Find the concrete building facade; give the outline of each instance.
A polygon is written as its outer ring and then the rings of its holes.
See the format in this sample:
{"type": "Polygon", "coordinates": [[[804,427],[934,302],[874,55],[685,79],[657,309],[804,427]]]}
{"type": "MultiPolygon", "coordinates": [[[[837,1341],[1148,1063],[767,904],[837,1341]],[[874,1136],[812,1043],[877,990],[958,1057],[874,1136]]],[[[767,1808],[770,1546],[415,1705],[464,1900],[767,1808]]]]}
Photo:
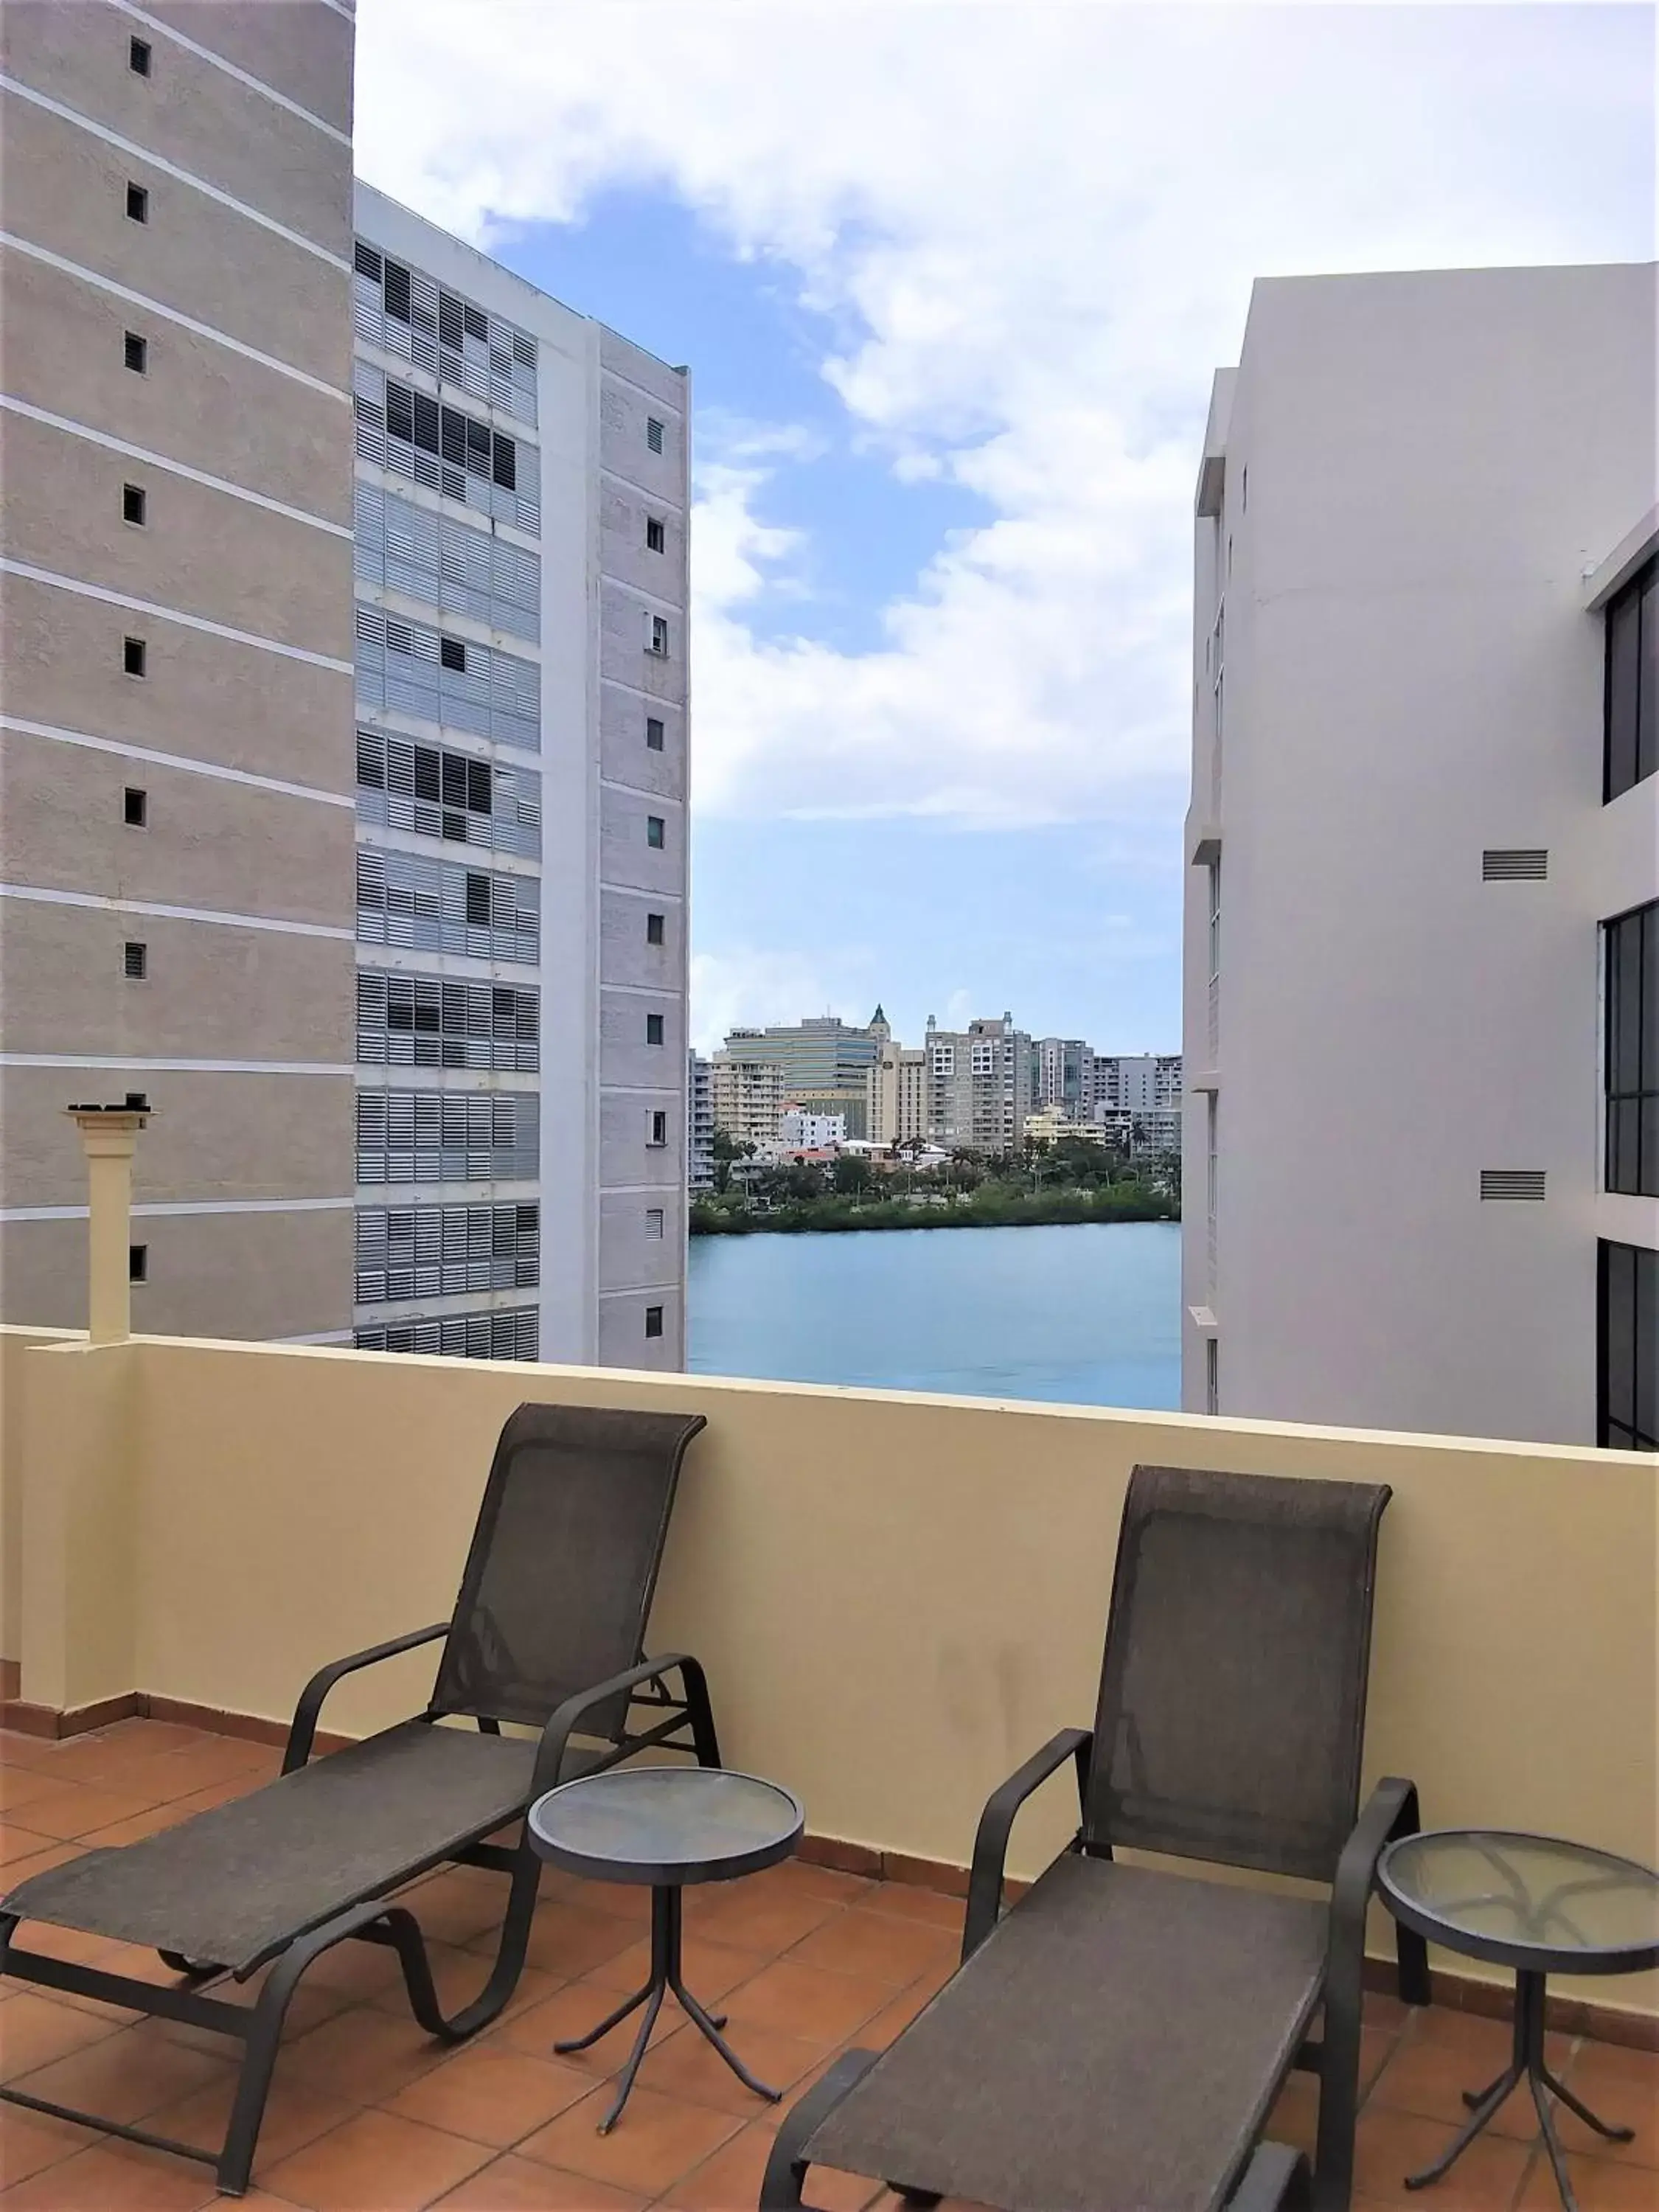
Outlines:
{"type": "Polygon", "coordinates": [[[1056,1109],[1073,1119],[1087,1119],[1094,1101],[1096,1055],[1084,1040],[1048,1037],[1036,1041],[1032,1047],[1032,1092],[1035,1109],[1056,1109]]]}
{"type": "Polygon", "coordinates": [[[85,1169],[66,1104],[143,1097],[153,1113],[137,1162],[131,1263],[135,1325],[167,1334],[313,1340],[349,1336],[352,1231],[351,243],[352,16],[330,0],[282,7],[124,7],[92,0],[20,0],[4,9],[1,149],[7,238],[0,266],[6,457],[0,590],[5,665],[0,767],[0,1314],[40,1324],[80,1325],[86,1300],[85,1169]]]}
{"type": "Polygon", "coordinates": [[[945,1031],[929,1016],[925,1042],[928,1088],[928,1137],[947,1146],[993,1154],[1018,1151],[1032,1103],[1031,1042],[1028,1034],[1015,1028],[1011,1012],[1001,1017],[975,1019],[961,1032],[945,1031]]]}
{"type": "Polygon", "coordinates": [[[1583,1443],[1656,1443],[1659,1218],[1658,849],[1655,270],[1651,264],[1273,280],[1255,287],[1238,368],[1217,374],[1196,498],[1194,760],[1185,933],[1184,1404],[1226,1414],[1583,1443]]]}
{"type": "Polygon", "coordinates": [[[711,1066],[708,1059],[693,1051],[688,1056],[687,1097],[688,1101],[687,1188],[692,1193],[713,1189],[714,1182],[713,1144],[714,1127],[711,1066]]]}
{"type": "Polygon", "coordinates": [[[645,1367],[683,1364],[687,1142],[686,882],[688,389],[685,377],[367,186],[358,185],[356,252],[358,1139],[356,1341],[361,1346],[645,1367]]]}
{"type": "Polygon", "coordinates": [[[905,1048],[889,1036],[882,1041],[869,1075],[868,1136],[874,1142],[888,1146],[925,1140],[928,1134],[929,1057],[924,1048],[905,1048]]]}
{"type": "Polygon", "coordinates": [[[775,1140],[786,1098],[783,1071],[776,1060],[749,1051],[747,1033],[733,1032],[726,1047],[714,1052],[710,1063],[713,1124],[736,1144],[759,1144],[775,1140]]]}

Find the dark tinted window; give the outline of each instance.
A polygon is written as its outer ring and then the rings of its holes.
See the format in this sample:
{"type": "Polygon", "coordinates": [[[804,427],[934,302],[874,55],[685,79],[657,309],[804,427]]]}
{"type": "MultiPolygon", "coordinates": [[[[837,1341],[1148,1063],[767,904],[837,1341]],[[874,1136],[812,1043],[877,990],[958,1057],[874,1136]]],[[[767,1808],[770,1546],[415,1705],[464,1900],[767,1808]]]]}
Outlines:
{"type": "Polygon", "coordinates": [[[1610,602],[1606,611],[1604,800],[1611,800],[1659,768],[1659,560],[1650,561],[1610,602]]]}
{"type": "Polygon", "coordinates": [[[1605,1182],[1608,1191],[1659,1197],[1659,902],[1653,902],[1605,925],[1606,1138],[1605,1182]]]}
{"type": "Polygon", "coordinates": [[[1598,1443],[1605,1448],[1659,1451],[1659,1254],[1652,1250],[1602,1241],[1599,1248],[1599,1388],[1598,1443]]]}

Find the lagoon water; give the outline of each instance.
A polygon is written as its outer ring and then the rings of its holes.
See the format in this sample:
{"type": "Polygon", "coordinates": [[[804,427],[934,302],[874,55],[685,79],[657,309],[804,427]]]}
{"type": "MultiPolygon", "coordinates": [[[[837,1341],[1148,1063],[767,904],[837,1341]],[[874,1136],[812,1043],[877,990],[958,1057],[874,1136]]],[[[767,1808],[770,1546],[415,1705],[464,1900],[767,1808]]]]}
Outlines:
{"type": "Polygon", "coordinates": [[[1131,1223],[949,1230],[695,1237],[690,1249],[690,1369],[702,1373],[1158,1409],[1179,1407],[1179,1225],[1167,1223],[1131,1223]]]}

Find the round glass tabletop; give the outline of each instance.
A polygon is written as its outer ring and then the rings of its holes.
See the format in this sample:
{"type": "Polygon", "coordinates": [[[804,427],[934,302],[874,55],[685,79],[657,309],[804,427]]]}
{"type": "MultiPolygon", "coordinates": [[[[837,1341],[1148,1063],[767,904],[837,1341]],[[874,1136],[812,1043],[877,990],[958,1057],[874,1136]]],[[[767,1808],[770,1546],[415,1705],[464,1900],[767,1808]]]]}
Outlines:
{"type": "Polygon", "coordinates": [[[1609,1853],[1570,1841],[1515,1832],[1470,1830],[1435,1832],[1402,1838],[1388,1847],[1378,1866],[1378,1881],[1388,1903],[1419,1932],[1455,1950],[1522,1966],[1594,1972],[1626,1971],[1659,1962],[1659,1874],[1609,1853]]]}
{"type": "Polygon", "coordinates": [[[790,1791],[758,1778],[718,1769],[665,1765],[618,1768],[567,1783],[534,1802],[528,1816],[533,1849],[545,1859],[568,1870],[609,1881],[684,1884],[724,1879],[774,1863],[789,1855],[803,1829],[804,1808],[790,1791]]]}

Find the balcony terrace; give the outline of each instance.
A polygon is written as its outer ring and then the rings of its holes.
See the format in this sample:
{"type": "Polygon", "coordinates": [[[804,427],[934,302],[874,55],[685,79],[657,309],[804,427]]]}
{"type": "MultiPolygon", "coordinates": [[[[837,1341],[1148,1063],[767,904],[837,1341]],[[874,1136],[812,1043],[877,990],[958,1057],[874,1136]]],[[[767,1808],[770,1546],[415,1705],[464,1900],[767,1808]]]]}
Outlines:
{"type": "MultiPolygon", "coordinates": [[[[807,1807],[808,1838],[796,1862],[686,1899],[689,1978],[727,2008],[743,2053],[793,2095],[847,2045],[894,2035],[951,1973],[973,1827],[986,1792],[1057,1727],[1091,1713],[1119,1514],[1137,1462],[1390,1483],[1382,1528],[1365,1769],[1415,1776],[1428,1826],[1480,1823],[1569,1834],[1651,1863],[1659,1853],[1659,1463],[1632,1455],[713,1380],[145,1338],[113,1342],[0,1330],[0,1645],[7,1662],[3,1790],[8,1880],[79,1851],[142,1836],[264,1779],[299,1687],[321,1661],[442,1616],[450,1606],[496,1432],[524,1398],[702,1411],[709,1423],[688,1456],[653,1618],[652,1647],[696,1650],[707,1664],[727,1760],[788,1784],[807,1807]]],[[[645,1897],[548,1873],[528,1967],[510,2013],[459,2053],[428,2042],[409,2016],[390,1954],[351,1945],[319,1960],[296,1998],[247,2202],[312,2208],[751,2206],[778,2111],[757,2105],[676,2016],[665,2019],[617,2132],[593,2132],[602,2081],[622,2063],[626,2027],[580,2058],[550,2053],[640,1978],[645,1897]]],[[[1507,2047],[1508,1988],[1437,1954],[1437,2004],[1410,2017],[1382,1990],[1388,1923],[1376,1920],[1355,2203],[1471,2211],[1555,2202],[1529,2113],[1512,2105],[1438,2188],[1407,2200],[1400,2179],[1450,2138],[1462,2089],[1496,2073],[1507,2047]]],[[[222,2125],[231,2068],[197,2030],[0,1983],[0,2070],[9,2082],[207,2143],[222,2125]]],[[[1583,2212],[1647,2212],[1659,2199],[1659,1976],[1553,1984],[1557,2069],[1594,2104],[1638,2130],[1632,2146],[1606,2146],[1560,2113],[1583,2212]]],[[[0,2118],[0,2206],[191,2208],[214,2198],[207,2169],[13,2108],[0,2118]]],[[[428,1878],[412,1895],[451,1999],[481,1980],[499,1878],[459,1869],[428,1878]]],[[[342,1683],[325,1720],[356,1735],[419,1707],[430,1681],[429,1652],[342,1683]]],[[[1035,1799],[1015,1832],[1014,1873],[1034,1875],[1070,1831],[1060,1788],[1035,1799]]],[[[807,2196],[827,2208],[892,2203],[876,2181],[814,2174],[807,2196]]],[[[1310,2142],[1312,2082],[1297,2078],[1270,2131],[1310,2142]]]]}

